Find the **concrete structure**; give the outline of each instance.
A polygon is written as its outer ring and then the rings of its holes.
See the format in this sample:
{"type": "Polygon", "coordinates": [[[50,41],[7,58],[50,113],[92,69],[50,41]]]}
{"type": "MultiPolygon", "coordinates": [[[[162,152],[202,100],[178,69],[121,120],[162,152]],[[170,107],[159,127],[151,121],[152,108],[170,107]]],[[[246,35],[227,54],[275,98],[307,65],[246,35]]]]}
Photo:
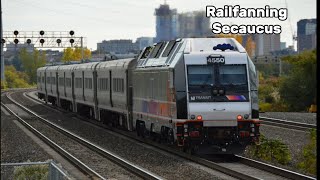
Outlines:
{"type": "Polygon", "coordinates": [[[159,8],[155,9],[156,23],[156,35],[155,42],[172,40],[173,39],[177,38],[178,34],[178,19],[177,10],[175,9],[170,9],[169,5],[165,4],[159,6],[159,8]]]}
{"type": "Polygon", "coordinates": [[[145,47],[153,45],[154,41],[154,38],[152,37],[140,37],[138,38],[137,38],[136,42],[135,42],[139,50],[141,50],[145,47]]]}
{"type": "Polygon", "coordinates": [[[108,53],[119,54],[123,54],[134,53],[138,51],[138,48],[136,44],[131,41],[133,40],[124,39],[120,39],[122,40],[111,40],[107,41],[105,40],[100,43],[97,43],[97,51],[100,53],[108,53]]]}
{"type": "Polygon", "coordinates": [[[298,21],[297,25],[298,29],[297,38],[297,44],[298,52],[300,52],[304,50],[311,50],[316,48],[316,40],[317,42],[316,35],[316,25],[317,27],[316,19],[303,19],[299,21],[298,21]]]}
{"type": "Polygon", "coordinates": [[[208,36],[212,34],[210,30],[210,18],[206,18],[206,12],[204,11],[192,11],[194,12],[180,13],[178,16],[178,28],[179,26],[178,33],[178,37],[181,38],[200,37],[204,37],[208,36]]]}
{"type": "Polygon", "coordinates": [[[270,55],[273,51],[277,51],[281,49],[280,46],[280,34],[254,34],[253,37],[253,39],[255,43],[256,48],[255,49],[255,56],[259,56],[270,55]]]}

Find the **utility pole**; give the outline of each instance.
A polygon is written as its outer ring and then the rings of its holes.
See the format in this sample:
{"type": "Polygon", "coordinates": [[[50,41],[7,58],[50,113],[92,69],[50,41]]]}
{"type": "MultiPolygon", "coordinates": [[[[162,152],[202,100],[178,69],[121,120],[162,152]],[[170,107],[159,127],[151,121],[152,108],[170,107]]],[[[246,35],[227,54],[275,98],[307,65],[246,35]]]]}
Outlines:
{"type": "Polygon", "coordinates": [[[83,56],[84,58],[83,51],[83,37],[81,35],[81,60],[82,64],[84,61],[83,56]]]}
{"type": "Polygon", "coordinates": [[[1,36],[1,80],[4,81],[5,81],[5,77],[4,70],[5,72],[4,61],[4,56],[3,52],[4,54],[3,49],[4,43],[2,42],[3,36],[3,28],[2,13],[2,1],[0,0],[1,13],[0,14],[1,18],[0,16],[1,22],[1,34],[0,32],[1,36]]]}

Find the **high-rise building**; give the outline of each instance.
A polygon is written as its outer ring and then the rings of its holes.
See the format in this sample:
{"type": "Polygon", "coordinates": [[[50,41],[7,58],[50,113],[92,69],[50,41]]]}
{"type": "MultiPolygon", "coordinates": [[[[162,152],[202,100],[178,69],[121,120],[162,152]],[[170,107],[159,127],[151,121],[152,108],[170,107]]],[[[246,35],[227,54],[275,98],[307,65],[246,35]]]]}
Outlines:
{"type": "Polygon", "coordinates": [[[253,37],[255,44],[255,56],[261,56],[270,55],[272,52],[280,50],[280,34],[254,34],[253,37]]]}
{"type": "Polygon", "coordinates": [[[193,12],[179,13],[178,16],[178,28],[179,26],[178,33],[178,37],[182,38],[197,37],[205,37],[209,35],[210,35],[210,19],[206,17],[205,11],[195,11],[193,12]]]}
{"type": "Polygon", "coordinates": [[[316,23],[316,19],[303,19],[299,21],[298,20],[297,27],[298,27],[297,40],[298,52],[300,52],[304,50],[308,50],[315,49],[316,47],[316,29],[317,24],[316,23]]]}
{"type": "Polygon", "coordinates": [[[155,9],[156,23],[156,35],[155,42],[172,40],[173,39],[177,38],[178,33],[178,29],[177,18],[178,20],[177,10],[175,9],[170,9],[169,5],[165,4],[159,6],[159,8],[155,9]]]}
{"type": "Polygon", "coordinates": [[[137,37],[136,43],[137,45],[139,50],[141,50],[145,47],[153,45],[154,38],[152,37],[139,37],[138,39],[137,37]]]}

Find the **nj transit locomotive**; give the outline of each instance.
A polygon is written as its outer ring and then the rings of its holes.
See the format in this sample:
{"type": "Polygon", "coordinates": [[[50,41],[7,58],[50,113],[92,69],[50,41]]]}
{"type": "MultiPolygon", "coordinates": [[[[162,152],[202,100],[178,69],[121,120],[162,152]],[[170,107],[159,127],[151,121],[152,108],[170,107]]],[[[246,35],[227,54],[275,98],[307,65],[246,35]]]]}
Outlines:
{"type": "Polygon", "coordinates": [[[258,142],[259,138],[259,124],[257,82],[257,74],[254,65],[243,47],[234,38],[187,38],[158,43],[152,46],[144,48],[137,58],[69,65],[42,67],[37,70],[38,86],[38,97],[57,106],[73,111],[113,126],[126,129],[130,131],[136,131],[138,136],[148,135],[182,147],[185,150],[209,152],[232,153],[242,151],[248,144],[258,142]]]}

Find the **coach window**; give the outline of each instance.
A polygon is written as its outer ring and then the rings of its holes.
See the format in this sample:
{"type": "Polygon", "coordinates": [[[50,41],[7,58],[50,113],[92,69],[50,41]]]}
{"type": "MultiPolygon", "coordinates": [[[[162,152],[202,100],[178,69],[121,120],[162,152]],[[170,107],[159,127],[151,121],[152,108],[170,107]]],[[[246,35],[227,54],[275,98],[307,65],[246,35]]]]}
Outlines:
{"type": "Polygon", "coordinates": [[[50,84],[50,77],[47,77],[47,84],[50,84]]]}
{"type": "Polygon", "coordinates": [[[92,78],[85,78],[85,88],[88,89],[92,89],[92,78]]]}
{"type": "Polygon", "coordinates": [[[42,77],[42,83],[44,83],[44,77],[42,77]]]}
{"type": "Polygon", "coordinates": [[[65,82],[64,84],[64,78],[63,77],[59,77],[59,86],[64,86],[65,82]]]}
{"type": "Polygon", "coordinates": [[[101,91],[107,91],[108,89],[108,78],[99,78],[99,84],[98,84],[100,92],[101,91]]]}
{"type": "Polygon", "coordinates": [[[75,78],[75,87],[78,88],[82,88],[82,78],[75,78]]]}
{"type": "Polygon", "coordinates": [[[55,77],[51,77],[51,84],[55,84],[55,77]]]}
{"type": "Polygon", "coordinates": [[[121,91],[123,94],[124,90],[124,79],[121,79],[121,91]]]}
{"type": "Polygon", "coordinates": [[[71,87],[71,78],[66,78],[66,87],[71,87]]]}
{"type": "Polygon", "coordinates": [[[116,92],[122,92],[123,94],[124,90],[124,79],[118,78],[114,78],[113,81],[113,91],[116,92]]]}

